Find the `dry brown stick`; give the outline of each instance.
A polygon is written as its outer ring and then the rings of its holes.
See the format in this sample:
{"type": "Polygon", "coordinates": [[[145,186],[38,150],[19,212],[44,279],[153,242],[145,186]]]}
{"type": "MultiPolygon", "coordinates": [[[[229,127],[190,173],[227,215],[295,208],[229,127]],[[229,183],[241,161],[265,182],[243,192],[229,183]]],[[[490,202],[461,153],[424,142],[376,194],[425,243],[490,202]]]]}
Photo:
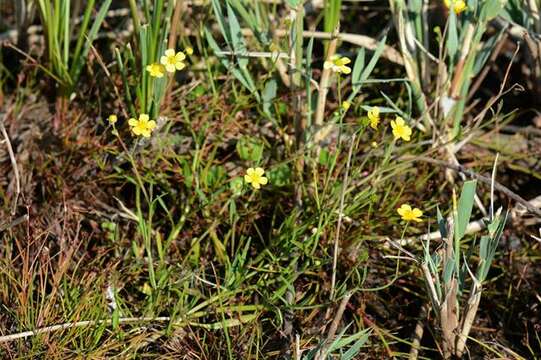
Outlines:
{"type": "MultiPolygon", "coordinates": [[[[37,335],[47,333],[73,328],[79,327],[92,326],[102,324],[108,325],[112,323],[112,319],[107,319],[103,320],[90,320],[67,323],[39,328],[35,330],[28,331],[2,336],[0,336],[0,343],[13,341],[15,340],[37,335]]],[[[120,318],[119,323],[149,322],[155,321],[158,322],[164,322],[172,320],[170,317],[158,317],[154,318],[150,317],[144,317],[138,318],[132,317],[130,318],[120,318]]]]}
{"type": "MultiPolygon", "coordinates": [[[[316,128],[323,126],[323,122],[325,111],[326,100],[329,88],[330,79],[331,79],[332,72],[331,68],[323,69],[321,76],[314,121],[316,128]]],[[[331,61],[332,57],[335,55],[338,41],[339,26],[338,24],[333,32],[333,35],[329,44],[326,56],[326,61],[331,61]]]]}
{"type": "MultiPolygon", "coordinates": [[[[465,166],[451,164],[443,161],[422,156],[418,156],[414,157],[405,156],[404,159],[415,161],[419,161],[426,162],[451,169],[456,171],[461,172],[486,184],[490,186],[492,182],[491,178],[478,174],[471,170],[464,167],[465,166]]],[[[522,205],[530,212],[538,216],[541,216],[541,210],[533,206],[526,200],[505,186],[495,181],[494,184],[494,188],[522,205]]]]}
{"type": "Polygon", "coordinates": [[[487,75],[492,65],[496,63],[496,59],[497,59],[504,45],[506,44],[508,36],[504,31],[502,38],[500,39],[491,55],[487,65],[485,65],[481,73],[478,75],[476,80],[469,90],[469,93],[467,97],[467,101],[471,100],[473,96],[477,91],[483,82],[487,75]]]}
{"type": "Polygon", "coordinates": [[[329,329],[326,340],[325,339],[325,344],[318,353],[315,358],[317,360],[322,360],[327,358],[326,356],[333,339],[335,335],[341,320],[342,320],[343,314],[348,303],[353,293],[348,293],[342,298],[341,302],[329,329]]]}
{"type": "Polygon", "coordinates": [[[348,179],[351,162],[353,147],[355,146],[356,134],[352,134],[351,143],[348,154],[345,173],[340,196],[339,213],[337,226],[334,240],[333,261],[332,273],[331,286],[330,297],[331,301],[334,300],[334,296],[336,281],[336,276],[338,256],[339,249],[340,229],[342,224],[345,195],[347,188],[348,179]]]}
{"type": "MultiPolygon", "coordinates": [[[[316,31],[304,30],[303,35],[304,38],[310,38],[328,40],[336,38],[341,41],[365,48],[374,51],[379,45],[379,41],[375,39],[365,35],[346,33],[332,33],[316,31]]],[[[402,66],[404,63],[402,56],[398,51],[389,45],[385,45],[381,56],[394,63],[402,66]]],[[[276,29],[273,34],[278,37],[283,37],[288,35],[288,31],[284,29],[276,29]]],[[[241,31],[244,36],[253,36],[253,32],[249,29],[242,29],[241,31]]]]}
{"type": "Polygon", "coordinates": [[[418,321],[417,321],[413,336],[413,340],[411,345],[411,349],[409,355],[409,360],[415,360],[418,358],[418,354],[420,347],[420,343],[424,333],[424,323],[426,319],[428,311],[428,307],[425,303],[421,308],[418,321]]]}
{"type": "Polygon", "coordinates": [[[175,48],[177,40],[179,34],[179,30],[182,31],[182,24],[180,20],[181,16],[181,12],[183,7],[183,0],[177,0],[175,6],[174,13],[171,22],[171,28],[168,40],[168,48],[175,48]]]}
{"type": "Polygon", "coordinates": [[[12,166],[14,174],[15,180],[15,195],[13,200],[12,207],[11,216],[16,214],[18,199],[21,193],[20,176],[17,163],[11,142],[10,140],[4,124],[5,120],[11,113],[11,108],[3,117],[0,121],[0,131],[5,140],[6,145],[12,166]]]}

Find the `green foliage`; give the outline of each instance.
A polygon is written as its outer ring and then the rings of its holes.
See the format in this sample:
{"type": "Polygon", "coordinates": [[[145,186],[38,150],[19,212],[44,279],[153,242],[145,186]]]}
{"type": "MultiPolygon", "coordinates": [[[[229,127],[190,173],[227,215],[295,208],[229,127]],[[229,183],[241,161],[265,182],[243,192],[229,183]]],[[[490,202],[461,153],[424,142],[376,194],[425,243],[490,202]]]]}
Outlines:
{"type": "Polygon", "coordinates": [[[240,159],[253,163],[259,163],[262,159],[264,147],[264,144],[256,138],[244,136],[239,139],[236,145],[236,149],[240,159]]]}
{"type": "Polygon", "coordinates": [[[71,11],[71,0],[57,0],[53,1],[37,0],[41,21],[45,34],[45,40],[48,62],[44,69],[46,73],[55,79],[60,87],[59,96],[66,97],[71,96],[77,86],[82,70],[85,65],[91,46],[97,35],[102,23],[111,4],[112,0],[105,0],[102,4],[94,18],[91,27],[90,24],[94,9],[95,0],[89,0],[85,5],[85,10],[81,24],[78,28],[73,21],[74,17],[71,11]],[[75,34],[77,40],[74,49],[71,42],[75,34]]]}
{"type": "MultiPolygon", "coordinates": [[[[221,49],[214,39],[209,29],[205,27],[205,35],[208,43],[212,50],[218,57],[223,66],[228,69],[243,86],[253,94],[258,101],[261,99],[248,68],[248,59],[244,57],[246,50],[246,42],[242,33],[240,25],[234,10],[228,1],[226,1],[227,17],[223,14],[222,6],[218,0],[212,0],[212,6],[223,36],[229,50],[234,53],[236,61],[232,63],[228,60],[228,56],[224,55],[221,49]]],[[[237,2],[237,9],[243,9],[241,4],[237,2]]]]}
{"type": "Polygon", "coordinates": [[[442,235],[443,247],[440,255],[437,251],[431,252],[428,240],[424,245],[424,254],[421,265],[427,286],[429,297],[443,333],[442,340],[445,358],[454,355],[461,357],[480,302],[483,284],[486,280],[500,240],[506,221],[506,216],[501,216],[501,208],[494,219],[490,219],[487,226],[488,234],[481,237],[478,250],[479,262],[475,276],[471,270],[474,242],[469,249],[465,249],[463,241],[470,220],[475,197],[476,181],[468,181],[464,183],[458,204],[454,204],[449,220],[445,220],[438,208],[437,215],[437,221],[442,235]],[[465,289],[468,278],[472,281],[468,299],[463,299],[466,295],[465,289]],[[461,268],[460,264],[461,259],[465,260],[461,268]]]}

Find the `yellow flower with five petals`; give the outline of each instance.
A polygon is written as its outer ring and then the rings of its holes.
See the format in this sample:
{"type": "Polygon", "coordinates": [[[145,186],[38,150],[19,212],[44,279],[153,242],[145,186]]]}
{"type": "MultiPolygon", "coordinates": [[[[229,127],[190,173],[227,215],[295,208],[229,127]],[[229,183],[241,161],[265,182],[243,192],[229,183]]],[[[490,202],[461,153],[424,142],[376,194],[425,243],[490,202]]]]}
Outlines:
{"type": "Polygon", "coordinates": [[[422,218],[423,213],[420,209],[416,208],[412,208],[410,205],[406,204],[402,204],[400,208],[397,209],[398,214],[400,215],[403,220],[407,221],[411,221],[422,222],[421,216],[422,218]]]}
{"type": "Polygon", "coordinates": [[[254,189],[260,189],[261,185],[264,185],[268,183],[268,179],[264,176],[263,177],[264,172],[264,168],[259,167],[254,168],[248,168],[244,177],[245,182],[252,185],[254,189]]]}
{"type": "Polygon", "coordinates": [[[348,74],[351,73],[351,68],[347,66],[351,61],[350,59],[346,57],[342,57],[339,55],[334,55],[330,58],[331,59],[324,62],[324,69],[331,69],[333,72],[338,73],[348,74]]]}
{"type": "Polygon", "coordinates": [[[145,66],[146,67],[146,71],[150,73],[150,76],[160,78],[164,76],[165,72],[165,68],[163,65],[156,63],[145,66]]]}
{"type": "Polygon", "coordinates": [[[412,129],[407,125],[402,117],[398,116],[397,115],[395,120],[391,122],[392,133],[393,133],[395,140],[402,139],[405,141],[410,141],[411,139],[412,129]]]}
{"type": "Polygon", "coordinates": [[[162,57],[161,56],[160,62],[165,68],[167,72],[173,73],[177,70],[182,70],[185,66],[184,61],[186,57],[183,52],[177,52],[173,49],[167,49],[162,57]]]}
{"type": "Polygon", "coordinates": [[[134,135],[139,136],[147,137],[148,138],[156,127],[156,122],[150,119],[148,114],[140,114],[138,119],[130,118],[128,122],[134,135]]]}

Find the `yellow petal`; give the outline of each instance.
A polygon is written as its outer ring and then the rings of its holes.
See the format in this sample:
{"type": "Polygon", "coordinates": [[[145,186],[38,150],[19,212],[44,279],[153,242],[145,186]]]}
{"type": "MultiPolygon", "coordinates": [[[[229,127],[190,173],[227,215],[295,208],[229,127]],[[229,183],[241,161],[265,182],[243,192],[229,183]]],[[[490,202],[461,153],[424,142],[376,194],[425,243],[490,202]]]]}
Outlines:
{"type": "Polygon", "coordinates": [[[248,168],[247,171],[247,175],[251,177],[253,177],[255,174],[255,170],[252,168],[248,168]]]}
{"type": "Polygon", "coordinates": [[[351,62],[351,60],[347,57],[343,57],[342,59],[341,57],[341,61],[340,59],[342,65],[345,65],[351,62]]]}
{"type": "Polygon", "coordinates": [[[420,209],[416,208],[415,207],[412,211],[414,216],[416,217],[420,217],[424,214],[423,213],[420,209]]]}
{"type": "Polygon", "coordinates": [[[185,63],[181,62],[176,62],[175,65],[176,70],[181,70],[185,67],[185,63]]]}
{"type": "Polygon", "coordinates": [[[402,117],[398,116],[396,116],[396,125],[397,123],[400,127],[401,126],[405,125],[404,119],[402,117]]]}
{"type": "Polygon", "coordinates": [[[255,168],[255,174],[258,176],[262,176],[264,173],[264,169],[260,167],[256,167],[258,168],[255,168]]]}
{"type": "Polygon", "coordinates": [[[140,114],[139,119],[140,122],[145,122],[149,121],[149,115],[147,114],[140,114]]]}
{"type": "Polygon", "coordinates": [[[131,118],[128,120],[128,124],[133,127],[137,126],[138,122],[135,118],[131,118]]]}
{"type": "Polygon", "coordinates": [[[165,51],[165,56],[168,57],[174,57],[175,55],[175,50],[171,48],[165,51]]]}
{"type": "Polygon", "coordinates": [[[412,209],[410,205],[408,204],[402,204],[400,208],[401,209],[404,211],[411,211],[412,209]]]}
{"type": "Polygon", "coordinates": [[[324,64],[324,69],[331,69],[334,65],[333,63],[329,61],[325,61],[324,64]]]}
{"type": "Polygon", "coordinates": [[[151,134],[150,130],[146,129],[143,129],[141,132],[142,136],[146,138],[148,138],[152,135],[151,134]]]}
{"type": "Polygon", "coordinates": [[[260,189],[260,184],[257,182],[253,182],[252,185],[255,189],[260,189]]]}
{"type": "Polygon", "coordinates": [[[153,129],[156,127],[156,122],[153,120],[149,120],[151,121],[148,121],[147,125],[146,125],[148,129],[152,130],[153,129]]]}
{"type": "Polygon", "coordinates": [[[350,68],[346,66],[342,66],[341,69],[342,73],[347,74],[351,73],[351,69],[350,68]]]}
{"type": "Polygon", "coordinates": [[[178,52],[175,56],[175,60],[176,62],[180,62],[184,60],[186,57],[184,53],[182,52],[178,52]]]}
{"type": "Polygon", "coordinates": [[[268,178],[264,177],[261,177],[259,181],[261,183],[259,184],[266,185],[268,182],[268,178]]]}
{"type": "Polygon", "coordinates": [[[244,178],[245,182],[250,183],[252,182],[252,177],[248,175],[244,175],[244,178]]]}

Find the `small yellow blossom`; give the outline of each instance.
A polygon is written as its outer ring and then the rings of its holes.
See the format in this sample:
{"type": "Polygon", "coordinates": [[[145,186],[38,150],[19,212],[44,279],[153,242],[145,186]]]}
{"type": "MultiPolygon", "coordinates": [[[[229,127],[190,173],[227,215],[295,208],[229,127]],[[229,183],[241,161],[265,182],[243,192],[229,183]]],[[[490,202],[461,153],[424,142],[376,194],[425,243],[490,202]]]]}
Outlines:
{"type": "Polygon", "coordinates": [[[176,53],[174,49],[167,49],[164,56],[161,57],[160,61],[162,65],[164,65],[167,72],[173,73],[177,70],[182,70],[185,66],[183,61],[186,57],[184,53],[180,52],[176,53]]]}
{"type": "Polygon", "coordinates": [[[260,189],[261,185],[264,185],[268,183],[268,179],[267,178],[263,176],[264,172],[264,169],[260,167],[256,167],[258,168],[248,168],[245,176],[244,177],[245,182],[250,184],[256,189],[260,189]]]}
{"type": "Polygon", "coordinates": [[[185,48],[185,50],[186,54],[191,56],[192,54],[193,56],[194,51],[192,47],[189,47],[185,48]]]}
{"type": "Polygon", "coordinates": [[[412,132],[412,129],[407,125],[402,117],[398,116],[396,116],[396,120],[392,121],[391,122],[392,132],[394,136],[395,140],[397,140],[401,138],[405,141],[410,141],[412,132]]]}
{"type": "Polygon", "coordinates": [[[165,72],[165,68],[163,65],[156,63],[145,66],[147,71],[150,73],[150,76],[160,78],[164,76],[165,72]]]}
{"type": "Polygon", "coordinates": [[[134,135],[139,136],[147,137],[148,138],[156,127],[156,122],[150,119],[148,114],[140,114],[138,120],[134,118],[130,118],[128,122],[134,135]]]}
{"type": "Polygon", "coordinates": [[[347,74],[351,73],[351,68],[347,66],[345,66],[351,62],[350,58],[344,57],[339,56],[341,55],[333,55],[330,59],[330,60],[324,62],[324,69],[331,69],[333,72],[338,73],[342,73],[347,74]]]}
{"type": "Polygon", "coordinates": [[[111,114],[110,116],[109,114],[108,121],[110,125],[114,125],[118,120],[118,119],[117,115],[113,114],[111,114]]]}
{"type": "Polygon", "coordinates": [[[411,209],[413,208],[409,205],[407,204],[402,204],[400,208],[397,209],[398,214],[402,217],[403,220],[408,221],[413,221],[420,222],[422,221],[421,216],[422,218],[423,213],[420,209],[416,208],[411,209]]]}
{"type": "Polygon", "coordinates": [[[373,148],[377,148],[378,145],[377,142],[373,141],[371,144],[371,145],[373,148]]]}
{"type": "Polygon", "coordinates": [[[370,125],[373,129],[377,129],[380,119],[380,111],[379,107],[372,107],[368,112],[368,117],[370,121],[370,125]]]}
{"type": "Polygon", "coordinates": [[[350,108],[351,104],[351,103],[347,101],[343,101],[341,105],[341,107],[345,112],[350,108]]]}
{"type": "Polygon", "coordinates": [[[461,13],[467,9],[466,1],[462,0],[444,0],[444,3],[447,8],[450,9],[452,3],[452,8],[455,13],[457,15],[461,13]]]}

